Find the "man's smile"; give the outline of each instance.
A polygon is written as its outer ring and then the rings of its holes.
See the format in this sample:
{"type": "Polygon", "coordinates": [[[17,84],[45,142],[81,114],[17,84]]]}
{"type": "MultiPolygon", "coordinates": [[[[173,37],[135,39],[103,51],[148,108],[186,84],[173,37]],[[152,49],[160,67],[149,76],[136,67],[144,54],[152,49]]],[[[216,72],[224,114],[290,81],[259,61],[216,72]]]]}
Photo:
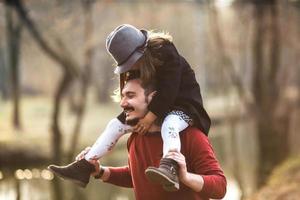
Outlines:
{"type": "Polygon", "coordinates": [[[126,115],[127,117],[130,113],[130,112],[134,111],[134,108],[132,107],[128,107],[130,106],[124,108],[124,112],[126,115]]]}

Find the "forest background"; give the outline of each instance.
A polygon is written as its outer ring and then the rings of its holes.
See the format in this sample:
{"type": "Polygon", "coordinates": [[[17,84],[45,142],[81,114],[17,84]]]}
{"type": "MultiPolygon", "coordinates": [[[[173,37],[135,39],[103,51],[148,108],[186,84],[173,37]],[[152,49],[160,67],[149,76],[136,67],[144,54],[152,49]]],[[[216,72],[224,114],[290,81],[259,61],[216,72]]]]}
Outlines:
{"type": "MultiPolygon", "coordinates": [[[[0,199],[15,199],[134,199],[131,189],[122,189],[95,181],[84,191],[56,178],[44,168],[49,163],[66,163],[72,161],[77,153],[85,147],[92,145],[110,119],[116,116],[122,109],[110,99],[118,85],[118,77],[113,74],[113,61],[107,53],[105,47],[105,37],[118,25],[126,23],[150,30],[165,31],[170,33],[178,50],[192,65],[201,88],[204,104],[212,120],[212,127],[209,136],[228,179],[228,191],[225,199],[288,199],[298,194],[300,171],[300,137],[298,133],[300,120],[300,0],[167,0],[163,1],[153,0],[146,1],[140,0],[69,0],[7,0],[0,3],[0,199]],[[280,169],[287,170],[297,181],[285,180],[286,185],[282,187],[277,179],[269,175],[283,173],[280,169]],[[267,197],[263,194],[256,191],[267,191],[267,197]]],[[[108,165],[123,165],[127,163],[126,137],[123,137],[115,148],[102,162],[108,165]]]]}

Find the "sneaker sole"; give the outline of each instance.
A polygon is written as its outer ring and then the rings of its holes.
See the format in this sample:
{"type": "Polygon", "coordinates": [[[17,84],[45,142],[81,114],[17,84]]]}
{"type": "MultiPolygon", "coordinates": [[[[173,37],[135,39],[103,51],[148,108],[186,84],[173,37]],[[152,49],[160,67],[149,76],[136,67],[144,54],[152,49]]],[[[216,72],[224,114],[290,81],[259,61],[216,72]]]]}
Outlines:
{"type": "Polygon", "coordinates": [[[153,183],[157,183],[163,185],[163,188],[167,191],[173,192],[174,191],[178,191],[179,189],[179,183],[177,183],[172,180],[164,174],[159,171],[155,168],[152,168],[150,167],[145,170],[145,173],[149,181],[153,183]]]}
{"type": "Polygon", "coordinates": [[[70,178],[63,175],[59,173],[58,173],[49,167],[47,167],[48,170],[52,172],[52,173],[56,175],[60,178],[64,180],[67,180],[72,182],[73,183],[74,183],[79,186],[83,188],[85,188],[87,184],[84,183],[75,179],[70,178]]]}

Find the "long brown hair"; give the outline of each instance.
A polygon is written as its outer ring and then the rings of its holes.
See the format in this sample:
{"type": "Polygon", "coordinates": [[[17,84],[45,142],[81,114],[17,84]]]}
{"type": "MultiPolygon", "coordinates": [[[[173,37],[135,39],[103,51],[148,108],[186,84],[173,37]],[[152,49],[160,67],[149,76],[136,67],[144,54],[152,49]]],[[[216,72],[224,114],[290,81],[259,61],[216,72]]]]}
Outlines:
{"type": "MultiPolygon", "coordinates": [[[[138,60],[139,68],[141,75],[142,84],[146,85],[154,80],[156,75],[156,68],[162,65],[163,65],[163,61],[160,59],[161,55],[159,50],[164,44],[173,42],[172,41],[172,36],[169,34],[165,32],[156,32],[152,30],[148,32],[148,39],[149,37],[144,53],[144,55],[138,60]]],[[[120,78],[120,90],[121,92],[123,88],[126,81],[124,77],[121,73],[120,78]]]]}
{"type": "Polygon", "coordinates": [[[159,66],[163,65],[163,61],[159,58],[161,57],[159,49],[166,43],[168,43],[172,42],[172,38],[168,33],[160,32],[149,31],[148,34],[149,39],[148,40],[146,48],[144,54],[139,61],[140,63],[139,68],[141,75],[142,82],[146,84],[150,81],[154,79],[155,79],[156,70],[159,66]]]}
{"type": "MultiPolygon", "coordinates": [[[[163,65],[163,61],[159,58],[161,57],[159,49],[165,44],[168,43],[172,43],[173,38],[172,37],[169,33],[165,32],[156,32],[152,30],[151,30],[149,31],[148,32],[148,39],[144,54],[137,62],[139,62],[139,68],[141,76],[142,84],[144,86],[150,84],[155,83],[156,72],[156,68],[162,65],[163,65]]],[[[125,73],[121,74],[120,75],[120,88],[114,91],[114,95],[112,97],[116,102],[118,94],[122,95],[121,94],[123,88],[126,82],[125,73]]]]}

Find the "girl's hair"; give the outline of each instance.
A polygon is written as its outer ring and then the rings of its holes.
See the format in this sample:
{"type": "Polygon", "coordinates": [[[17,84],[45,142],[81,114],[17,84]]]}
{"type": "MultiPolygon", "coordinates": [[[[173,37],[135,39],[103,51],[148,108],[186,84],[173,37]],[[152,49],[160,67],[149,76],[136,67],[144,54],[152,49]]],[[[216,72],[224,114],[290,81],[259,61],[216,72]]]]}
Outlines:
{"type": "Polygon", "coordinates": [[[172,38],[169,34],[164,32],[160,32],[148,31],[148,37],[149,37],[144,54],[140,59],[138,62],[139,62],[139,68],[141,75],[141,77],[143,84],[147,84],[147,83],[155,78],[156,68],[160,66],[164,63],[162,62],[164,61],[160,60],[161,54],[160,56],[159,50],[163,45],[163,44],[172,42],[172,38]]]}
{"type": "MultiPolygon", "coordinates": [[[[152,84],[156,82],[155,77],[156,71],[156,67],[163,65],[163,60],[162,62],[160,53],[159,49],[165,44],[170,43],[173,41],[172,37],[169,33],[165,32],[156,32],[152,30],[148,32],[148,39],[144,54],[137,62],[139,62],[139,69],[141,74],[142,86],[144,87],[149,84],[152,84]]],[[[120,85],[119,89],[115,90],[114,93],[113,98],[115,101],[119,99],[116,94],[121,94],[121,92],[126,82],[125,73],[121,74],[120,75],[120,85]]]]}

